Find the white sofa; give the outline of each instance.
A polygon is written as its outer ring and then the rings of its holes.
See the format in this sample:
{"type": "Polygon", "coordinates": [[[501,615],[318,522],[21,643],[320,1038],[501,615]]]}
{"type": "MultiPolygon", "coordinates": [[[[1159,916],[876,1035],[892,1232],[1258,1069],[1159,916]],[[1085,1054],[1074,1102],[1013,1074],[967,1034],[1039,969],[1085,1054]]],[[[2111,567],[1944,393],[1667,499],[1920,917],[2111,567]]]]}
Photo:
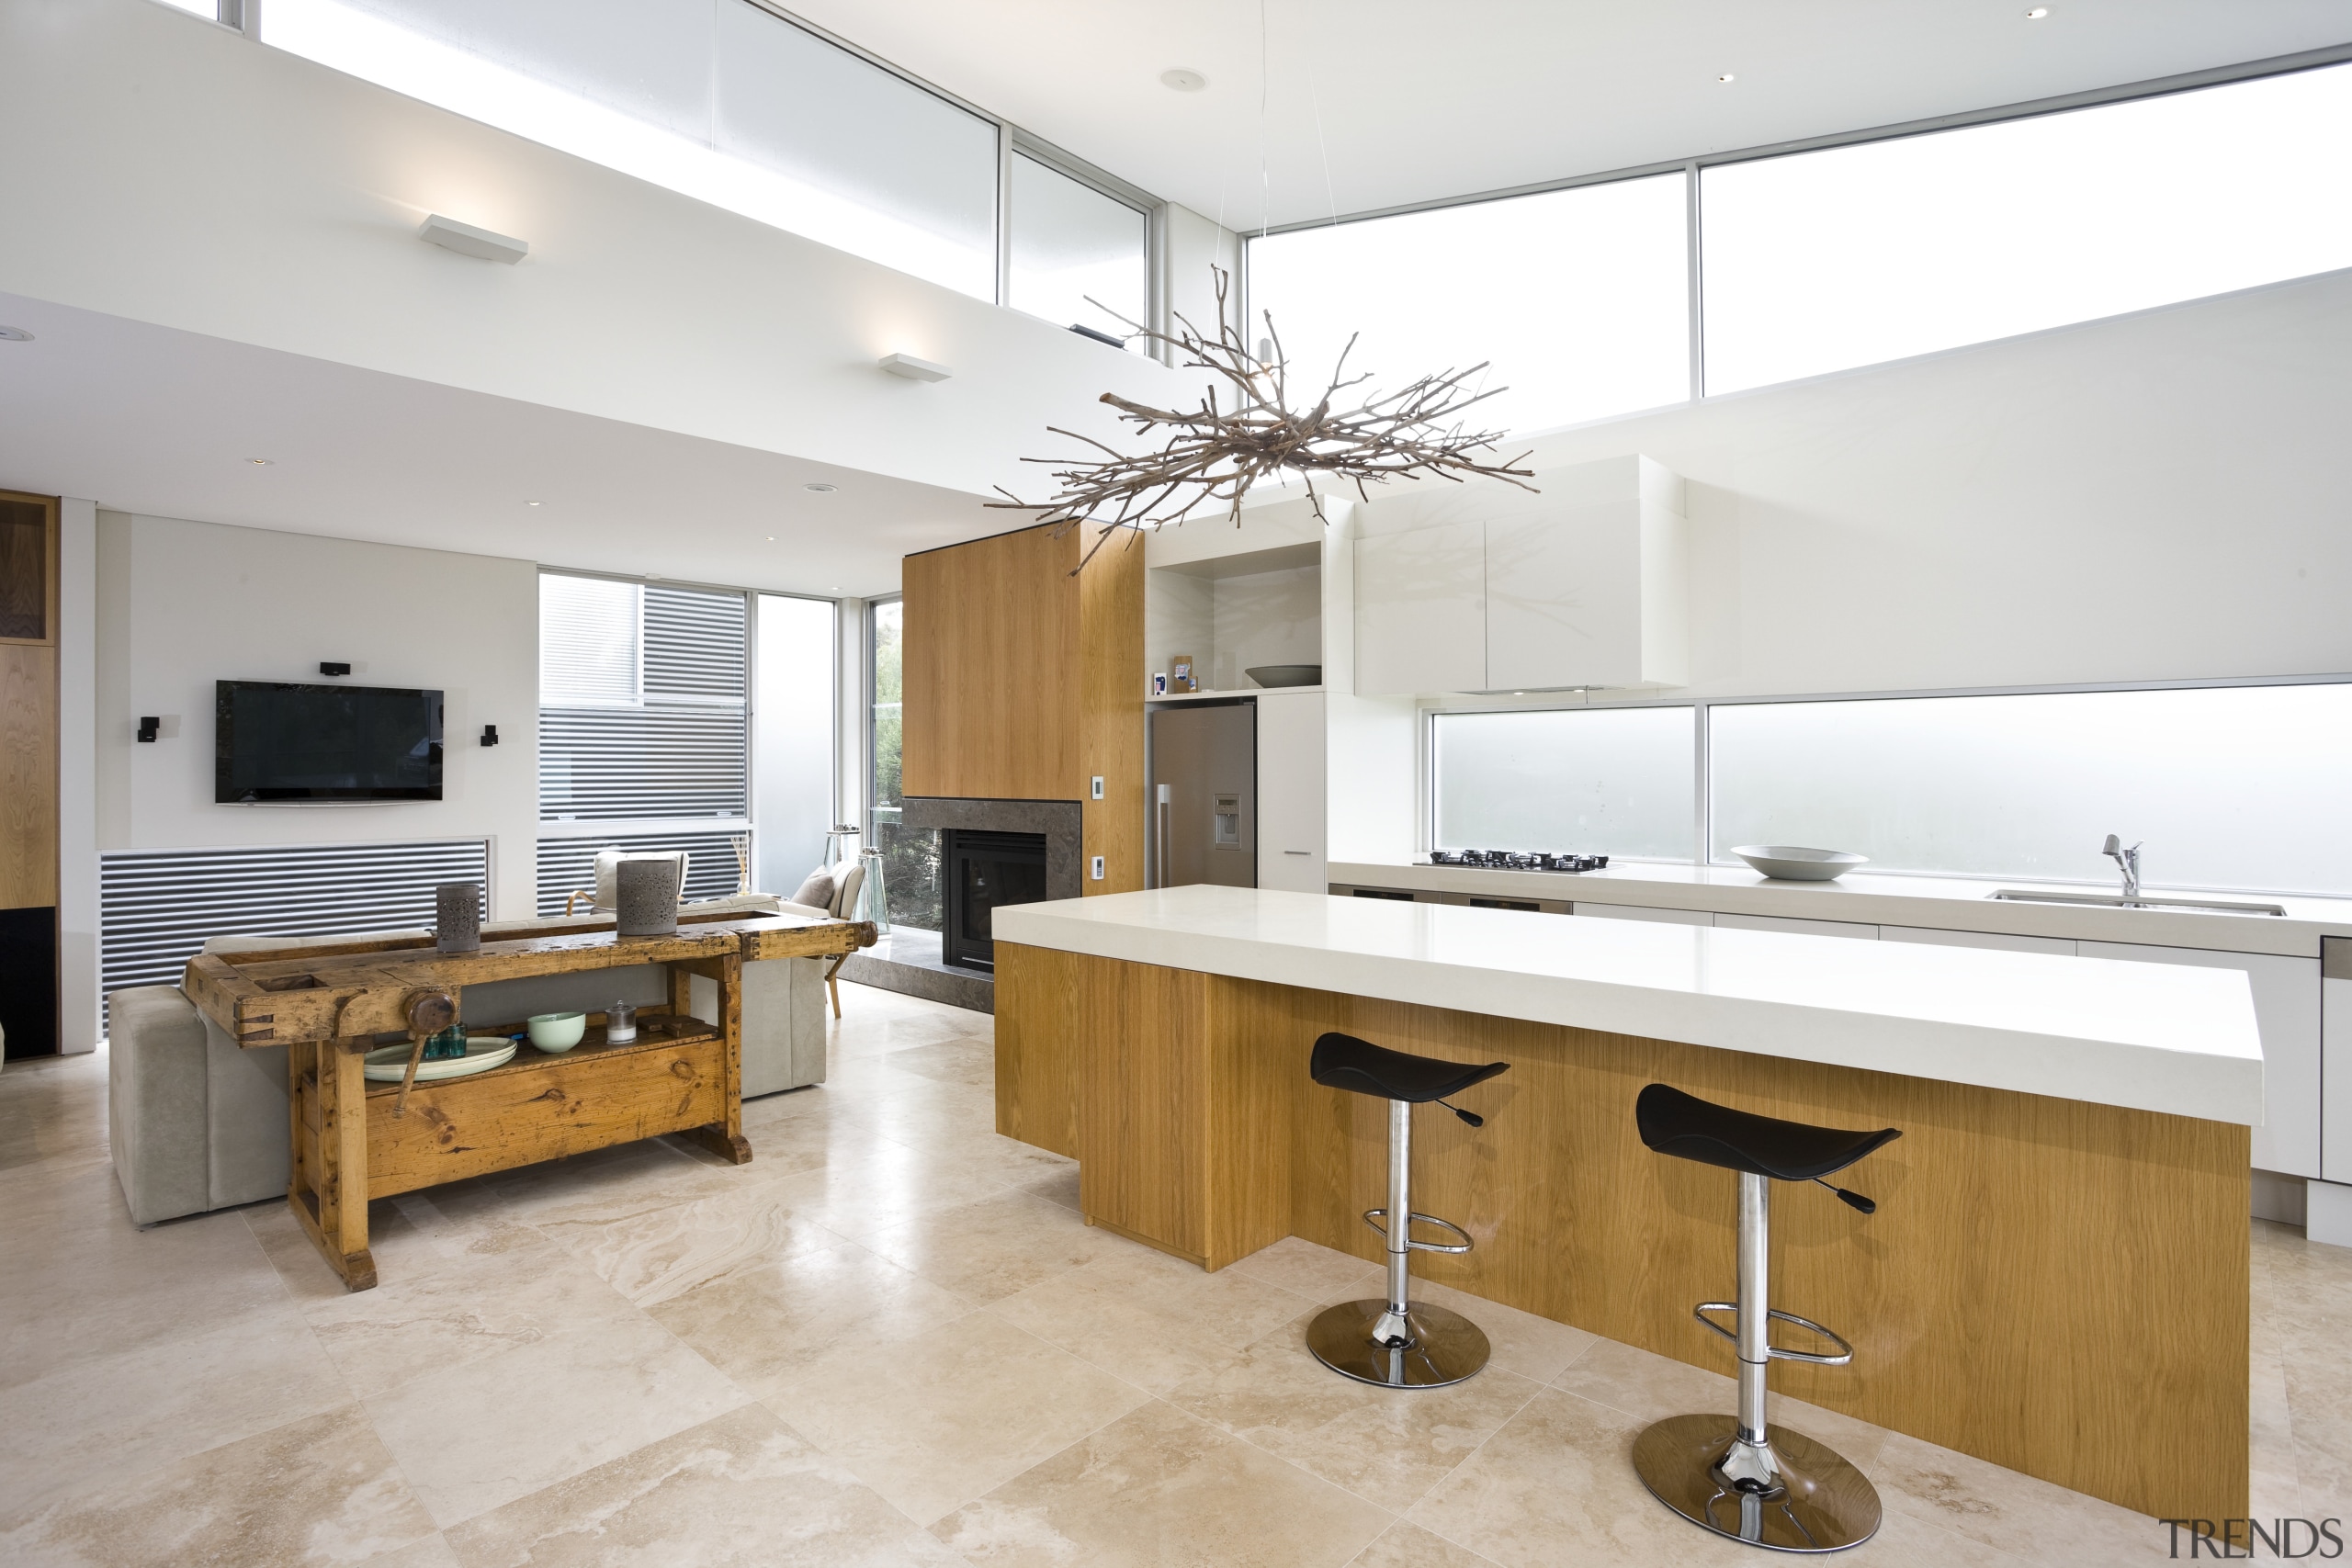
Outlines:
{"type": "MultiPolygon", "coordinates": [[[[109,1131],[113,1161],[133,1219],[141,1224],[283,1195],[291,1175],[286,1048],[240,1049],[186,998],[175,985],[119,989],[109,996],[109,1131]]],[[[826,1064],[823,962],[817,959],[784,959],[746,964],[742,982],[742,1091],[746,1098],[823,1082],[826,1064]]],[[[612,1000],[667,1004],[663,967],[647,964],[585,974],[509,980],[467,987],[461,1005],[473,1019],[509,1021],[553,1010],[601,1010],[612,1000]]],[[[219,937],[206,943],[207,952],[252,952],[383,935],[429,935],[422,931],[320,938],[219,937]]],[[[778,909],[782,900],[759,895],[686,905],[681,914],[778,909]]],[[[599,916],[486,923],[484,937],[523,927],[591,925],[599,916]]],[[[717,1018],[717,985],[697,976],[691,1003],[698,1017],[717,1018]]]]}

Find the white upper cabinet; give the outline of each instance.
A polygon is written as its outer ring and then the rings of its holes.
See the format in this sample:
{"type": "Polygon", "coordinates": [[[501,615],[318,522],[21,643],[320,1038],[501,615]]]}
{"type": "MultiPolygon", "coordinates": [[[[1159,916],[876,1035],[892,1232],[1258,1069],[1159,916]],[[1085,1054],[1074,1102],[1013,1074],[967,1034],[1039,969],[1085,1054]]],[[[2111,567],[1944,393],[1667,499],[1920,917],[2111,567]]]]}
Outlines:
{"type": "Polygon", "coordinates": [[[1467,521],[1358,539],[1355,546],[1355,691],[1364,694],[1407,694],[1483,689],[1486,685],[1484,522],[1467,521]]]}
{"type": "Polygon", "coordinates": [[[1356,548],[1356,692],[1365,694],[1676,686],[1688,683],[1687,573],[1681,481],[1652,458],[1634,457],[1539,471],[1536,494],[1493,482],[1383,498],[1369,504],[1356,548]]]}
{"type": "Polygon", "coordinates": [[[1273,691],[1261,692],[1256,699],[1259,888],[1320,894],[1326,890],[1326,702],[1322,691],[1273,691]]]}

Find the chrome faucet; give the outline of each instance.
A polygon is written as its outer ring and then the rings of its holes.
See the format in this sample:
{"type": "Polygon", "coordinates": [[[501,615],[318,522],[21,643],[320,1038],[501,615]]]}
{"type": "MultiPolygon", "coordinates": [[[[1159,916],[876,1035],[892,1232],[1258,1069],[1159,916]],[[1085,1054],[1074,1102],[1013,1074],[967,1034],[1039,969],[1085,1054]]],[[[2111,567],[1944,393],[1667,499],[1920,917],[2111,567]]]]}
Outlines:
{"type": "Polygon", "coordinates": [[[2122,896],[2127,899],[2138,899],[2141,890],[2141,852],[2144,843],[2135,843],[2128,849],[2121,848],[2117,835],[2111,833],[2107,836],[2102,854],[2115,860],[2120,868],[2122,876],[2122,896]]]}

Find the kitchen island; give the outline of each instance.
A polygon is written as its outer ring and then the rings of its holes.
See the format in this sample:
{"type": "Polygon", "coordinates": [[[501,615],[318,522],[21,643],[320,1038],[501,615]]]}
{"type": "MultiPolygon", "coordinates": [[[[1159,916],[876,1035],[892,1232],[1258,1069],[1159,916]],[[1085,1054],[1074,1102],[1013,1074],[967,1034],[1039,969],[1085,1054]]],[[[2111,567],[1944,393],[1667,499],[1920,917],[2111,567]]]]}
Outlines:
{"type": "Polygon", "coordinates": [[[1464,1225],[1478,1243],[1466,1256],[1422,1255],[1426,1277],[1693,1364],[1729,1371],[1729,1350],[1691,1319],[1691,1304],[1725,1294],[1735,1261],[1733,1173],[1651,1155],[1634,1134],[1633,1099],[1652,1080],[1764,1114],[1849,1127],[1899,1126],[1905,1135],[1840,1179],[1880,1202],[1868,1219],[1813,1186],[1781,1186],[1774,1227],[1775,1300],[1838,1329],[1859,1348],[1849,1369],[1781,1364],[1781,1392],[2160,1517],[2244,1517],[2247,1490],[2248,1135],[2262,1112],[2262,1053],[2244,974],[2082,958],[1635,922],[1569,920],[1511,910],[1193,886],[998,909],[998,1129],[1078,1159],[1088,1220],[1215,1269],[1291,1234],[1374,1259],[1379,1241],[1359,1216],[1385,1189],[1385,1107],[1310,1083],[1306,1064],[1316,1035],[1333,1028],[1419,1054],[1511,1066],[1462,1098],[1485,1128],[1425,1112],[1417,1137],[1416,1204],[1464,1225]]]}

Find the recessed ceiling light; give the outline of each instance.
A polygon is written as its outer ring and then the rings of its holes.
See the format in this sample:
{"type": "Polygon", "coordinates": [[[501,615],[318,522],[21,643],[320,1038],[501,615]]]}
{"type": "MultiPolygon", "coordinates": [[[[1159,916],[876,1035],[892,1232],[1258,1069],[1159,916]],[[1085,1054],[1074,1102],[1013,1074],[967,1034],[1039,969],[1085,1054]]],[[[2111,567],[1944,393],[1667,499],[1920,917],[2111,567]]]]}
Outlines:
{"type": "Polygon", "coordinates": [[[1203,89],[1206,84],[1206,79],[1200,72],[1183,68],[1172,68],[1162,73],[1159,79],[1163,85],[1179,92],[1194,92],[1203,89]]]}
{"type": "Polygon", "coordinates": [[[2046,18],[2050,14],[2050,7],[2042,6],[2030,8],[2024,14],[2026,19],[2037,20],[2046,18]]]}
{"type": "Polygon", "coordinates": [[[526,502],[526,506],[537,508],[543,504],[541,501],[536,500],[527,500],[526,502]]]}
{"type": "Polygon", "coordinates": [[[775,536],[766,536],[765,538],[767,542],[775,542],[775,536]]]}
{"type": "Polygon", "coordinates": [[[0,341],[26,342],[34,341],[34,334],[25,329],[10,326],[0,326],[0,341]]]}
{"type": "Polygon", "coordinates": [[[252,466],[272,466],[273,460],[263,457],[250,457],[245,460],[252,466]]]}
{"type": "Polygon", "coordinates": [[[803,488],[809,492],[818,493],[833,493],[838,487],[831,482],[807,482],[803,488]]]}
{"type": "Polygon", "coordinates": [[[1717,79],[1719,83],[1727,84],[1733,83],[1736,79],[1735,74],[1727,73],[1719,75],[1717,79]]]}

